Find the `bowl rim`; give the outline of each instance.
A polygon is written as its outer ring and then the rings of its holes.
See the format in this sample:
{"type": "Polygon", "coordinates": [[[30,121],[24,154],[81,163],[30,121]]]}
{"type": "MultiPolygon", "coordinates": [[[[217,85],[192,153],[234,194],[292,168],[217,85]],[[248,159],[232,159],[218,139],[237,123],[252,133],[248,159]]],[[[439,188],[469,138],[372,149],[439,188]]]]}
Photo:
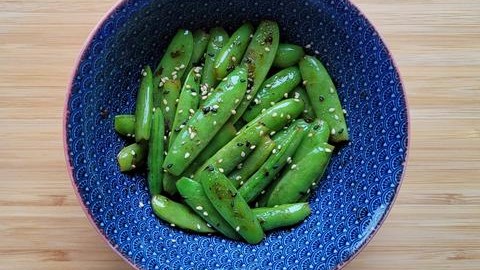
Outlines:
{"type": "MultiPolygon", "coordinates": [[[[64,100],[62,136],[65,160],[68,174],[76,197],[85,215],[96,232],[113,251],[126,262],[135,269],[141,269],[141,266],[135,264],[126,257],[122,252],[118,250],[118,246],[114,246],[110,241],[105,234],[102,233],[91,215],[88,211],[87,207],[81,197],[78,187],[75,182],[75,178],[73,174],[73,168],[70,161],[68,144],[67,139],[67,118],[69,114],[68,106],[72,91],[76,73],[79,65],[83,59],[87,49],[95,36],[104,24],[111,16],[118,9],[130,0],[117,0],[102,16],[89,33],[83,44],[79,53],[76,57],[68,82],[64,100]]],[[[397,62],[393,56],[386,41],[375,25],[368,19],[365,12],[355,3],[351,0],[343,0],[348,4],[352,6],[357,12],[358,16],[362,17],[372,28],[373,32],[377,34],[379,38],[385,46],[386,53],[391,60],[394,68],[398,75],[405,102],[405,108],[407,124],[407,141],[405,157],[402,173],[393,198],[382,217],[361,246],[351,255],[349,259],[336,266],[335,269],[342,269],[360,254],[370,242],[380,229],[392,210],[398,196],[406,175],[411,147],[411,116],[409,108],[409,99],[405,87],[404,81],[398,66],[397,62]]]]}

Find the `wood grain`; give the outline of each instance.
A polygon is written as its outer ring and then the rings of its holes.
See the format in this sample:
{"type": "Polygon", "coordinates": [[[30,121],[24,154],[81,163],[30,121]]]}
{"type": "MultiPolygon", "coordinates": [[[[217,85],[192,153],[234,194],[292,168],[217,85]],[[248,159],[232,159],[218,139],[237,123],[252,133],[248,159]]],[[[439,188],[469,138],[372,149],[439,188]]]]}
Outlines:
{"type": "MultiPolygon", "coordinates": [[[[476,0],[354,0],[382,34],[396,59],[403,77],[409,100],[412,132],[410,158],[404,183],[396,204],[386,222],[368,246],[346,269],[480,269],[480,2],[476,0]]],[[[62,140],[62,112],[66,86],[75,60],[90,30],[116,0],[73,0],[2,0],[0,4],[0,134],[2,141],[0,149],[0,269],[129,269],[128,265],[108,247],[89,224],[75,198],[65,168],[62,140]]]]}

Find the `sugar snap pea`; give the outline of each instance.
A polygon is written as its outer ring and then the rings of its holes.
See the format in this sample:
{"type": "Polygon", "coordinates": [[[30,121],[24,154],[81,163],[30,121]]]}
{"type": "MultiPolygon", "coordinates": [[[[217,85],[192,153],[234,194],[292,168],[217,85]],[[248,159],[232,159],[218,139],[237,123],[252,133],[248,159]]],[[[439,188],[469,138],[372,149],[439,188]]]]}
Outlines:
{"type": "Polygon", "coordinates": [[[239,236],[237,232],[229,225],[211,203],[206,195],[202,186],[199,182],[193,180],[185,177],[182,177],[176,184],[178,190],[180,194],[184,199],[185,203],[196,213],[215,229],[224,235],[232,239],[238,240],[239,236]]]}
{"type": "Polygon", "coordinates": [[[292,121],[300,115],[304,108],[303,102],[298,99],[286,99],[276,104],[262,112],[262,113],[252,120],[240,130],[240,132],[249,127],[258,123],[262,123],[267,126],[270,130],[275,131],[279,130],[292,121]]]}
{"type": "Polygon", "coordinates": [[[302,117],[305,121],[309,123],[313,121],[316,118],[315,113],[312,106],[308,96],[304,88],[300,86],[298,86],[292,91],[291,91],[289,96],[292,98],[296,98],[302,100],[304,103],[304,110],[302,113],[302,117]]]}
{"type": "Polygon", "coordinates": [[[326,69],[319,60],[312,56],[306,56],[299,62],[300,69],[305,86],[316,116],[326,121],[329,125],[331,129],[331,140],[334,142],[348,141],[349,137],[346,123],[342,107],[334,84],[326,69]]]}
{"type": "Polygon", "coordinates": [[[181,83],[178,79],[176,80],[167,80],[164,84],[162,90],[162,105],[161,110],[162,109],[165,120],[165,125],[169,133],[171,132],[176,111],[177,105],[177,101],[179,98],[181,87],[181,83]]]}
{"type": "Polygon", "coordinates": [[[220,80],[227,76],[227,74],[235,68],[241,60],[247,47],[251,37],[250,37],[253,31],[253,26],[249,23],[245,23],[236,30],[229,39],[225,45],[221,48],[216,57],[214,65],[215,74],[217,80],[220,80]]]}
{"type": "Polygon", "coordinates": [[[162,192],[163,180],[163,170],[162,165],[164,157],[164,135],[165,133],[164,118],[161,110],[155,107],[152,116],[151,137],[150,135],[147,165],[148,169],[147,182],[148,180],[149,190],[151,195],[159,194],[162,192]]]}
{"type": "Polygon", "coordinates": [[[228,174],[254,150],[268,134],[269,129],[263,125],[259,124],[250,127],[241,132],[234,138],[206,161],[196,172],[196,176],[208,166],[212,165],[218,168],[218,170],[222,173],[228,174]]]}
{"type": "Polygon", "coordinates": [[[258,243],[263,239],[264,235],[262,228],[247,203],[239,194],[237,190],[226,176],[213,166],[209,166],[199,174],[198,179],[202,185],[207,197],[215,208],[237,233],[250,244],[254,244],[258,243]]]}
{"type": "Polygon", "coordinates": [[[315,121],[309,124],[307,128],[307,132],[295,153],[292,160],[296,161],[300,160],[308,153],[313,149],[317,147],[323,147],[324,143],[327,143],[329,138],[330,133],[330,129],[327,123],[320,119],[315,119],[315,121]]]}
{"type": "Polygon", "coordinates": [[[182,80],[182,82],[185,82],[187,76],[187,72],[191,70],[191,68],[195,66],[199,66],[201,61],[203,57],[208,44],[209,38],[209,34],[207,33],[203,30],[200,29],[193,32],[193,49],[191,58],[189,63],[187,66],[186,71],[183,75],[182,80]]]}
{"type": "Polygon", "coordinates": [[[136,142],[148,141],[150,136],[151,121],[151,117],[153,106],[153,90],[152,73],[150,67],[146,66],[142,71],[142,78],[140,87],[138,92],[136,101],[135,122],[135,138],[136,142]]]}
{"type": "Polygon", "coordinates": [[[305,54],[305,53],[302,47],[297,45],[285,43],[281,43],[278,47],[273,64],[273,66],[280,68],[284,68],[292,66],[297,64],[305,54]]]}
{"type": "Polygon", "coordinates": [[[163,84],[168,80],[180,80],[182,77],[193,53],[193,38],[192,34],[189,30],[179,29],[172,39],[166,50],[155,71],[154,85],[155,89],[154,94],[154,103],[155,107],[161,107],[163,84]]]}
{"type": "Polygon", "coordinates": [[[208,99],[206,100],[201,109],[197,110],[190,120],[187,123],[185,127],[181,130],[170,148],[163,165],[164,168],[174,175],[180,175],[192,162],[205,147],[235,111],[239,101],[244,95],[246,90],[246,86],[247,73],[245,67],[237,67],[234,71],[227,76],[219,85],[208,99]]]}
{"type": "Polygon", "coordinates": [[[322,147],[317,147],[313,149],[308,153],[299,161],[294,160],[290,166],[272,188],[272,191],[267,201],[267,206],[272,206],[297,202],[306,194],[310,193],[312,185],[317,179],[321,177],[326,169],[330,159],[333,146],[326,144],[322,147]]]}
{"type": "Polygon", "coordinates": [[[215,232],[203,219],[198,216],[188,207],[180,203],[175,202],[161,195],[154,195],[151,200],[151,205],[156,216],[165,221],[174,227],[177,226],[183,229],[195,232],[202,233],[211,233],[215,232]]]}
{"type": "Polygon", "coordinates": [[[134,136],[135,132],[135,115],[116,115],[114,119],[114,128],[117,133],[123,136],[130,137],[134,136]]]}
{"type": "Polygon", "coordinates": [[[117,157],[117,161],[119,165],[121,172],[125,172],[130,171],[136,168],[141,165],[144,161],[146,153],[144,145],[136,143],[131,144],[125,147],[118,153],[117,157]]]}
{"type": "Polygon", "coordinates": [[[290,67],[280,71],[264,81],[258,92],[255,96],[253,101],[248,107],[242,117],[247,121],[250,121],[260,114],[263,109],[266,109],[272,106],[277,102],[281,100],[291,91],[301,82],[301,75],[298,67],[290,67]]]}
{"type": "Polygon", "coordinates": [[[228,35],[224,29],[220,27],[215,27],[210,30],[210,38],[206,52],[201,84],[202,86],[202,96],[206,97],[212,88],[216,87],[218,81],[215,74],[214,63],[217,56],[220,51],[226,43],[228,39],[228,35]]]}
{"type": "Polygon", "coordinates": [[[267,160],[275,146],[275,142],[269,137],[264,137],[259,144],[255,149],[246,159],[242,164],[243,165],[239,168],[230,173],[229,178],[237,189],[240,185],[240,181],[245,181],[261,167],[263,163],[267,160]]]}
{"type": "Polygon", "coordinates": [[[252,209],[253,213],[259,221],[261,226],[264,231],[268,231],[282,227],[286,227],[294,225],[304,220],[308,216],[311,214],[311,210],[308,203],[296,203],[290,204],[279,205],[275,207],[266,207],[256,208],[252,209]]]}
{"type": "Polygon", "coordinates": [[[201,166],[211,157],[219,150],[229,142],[236,136],[236,130],[231,123],[226,123],[217,133],[212,139],[209,143],[207,147],[203,150],[191,164],[184,172],[184,176],[185,175],[189,177],[193,177],[198,168],[201,166]]]}
{"type": "Polygon", "coordinates": [[[260,23],[248,47],[242,60],[242,64],[246,65],[248,69],[249,86],[247,90],[247,94],[243,99],[237,109],[238,114],[233,116],[232,120],[235,124],[241,117],[256,94],[268,73],[273,62],[279,43],[279,29],[276,22],[266,20],[261,22],[260,23]]]}
{"type": "Polygon", "coordinates": [[[287,163],[299,145],[303,137],[304,129],[294,122],[287,130],[276,134],[273,139],[277,146],[269,157],[256,173],[251,176],[240,188],[239,191],[242,197],[248,202],[253,201],[257,196],[261,194],[264,190],[287,163]]]}
{"type": "Polygon", "coordinates": [[[196,76],[198,69],[192,68],[189,72],[186,79],[181,91],[170,135],[169,141],[169,145],[171,145],[180,131],[186,124],[190,116],[198,109],[199,99],[199,87],[200,77],[196,76]]]}

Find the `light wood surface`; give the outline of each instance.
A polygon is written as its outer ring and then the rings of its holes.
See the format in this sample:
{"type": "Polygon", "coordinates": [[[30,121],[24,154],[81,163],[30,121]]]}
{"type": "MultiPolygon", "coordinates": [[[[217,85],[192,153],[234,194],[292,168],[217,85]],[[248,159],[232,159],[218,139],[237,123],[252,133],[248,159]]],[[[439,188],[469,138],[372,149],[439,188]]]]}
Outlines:
{"type": "MultiPolygon", "coordinates": [[[[346,269],[480,269],[480,2],[476,0],[354,0],[382,34],[397,61],[404,80],[409,100],[412,131],[410,157],[406,176],[399,197],[388,219],[369,245],[346,269]]],[[[27,0],[0,0],[0,137],[2,141],[0,145],[0,269],[129,269],[128,265],[104,243],[86,219],[75,197],[65,167],[62,140],[62,112],[66,87],[74,61],[89,31],[116,0],[27,0]]]]}

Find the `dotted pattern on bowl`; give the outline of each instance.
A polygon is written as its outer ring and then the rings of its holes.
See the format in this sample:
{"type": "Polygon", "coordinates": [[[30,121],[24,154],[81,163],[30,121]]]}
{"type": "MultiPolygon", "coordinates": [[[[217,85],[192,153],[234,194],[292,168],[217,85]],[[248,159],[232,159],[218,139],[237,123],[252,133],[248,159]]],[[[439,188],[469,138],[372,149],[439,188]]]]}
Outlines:
{"type": "Polygon", "coordinates": [[[106,20],[97,31],[84,53],[74,76],[67,106],[66,137],[68,155],[73,177],[82,201],[97,226],[114,247],[136,266],[143,269],[332,269],[342,266],[359,250],[378,227],[391,205],[403,173],[407,147],[407,112],[401,81],[384,44],[365,18],[347,1],[185,1],[139,0],[123,2],[106,20]],[[303,223],[293,228],[271,232],[261,244],[254,246],[227,240],[219,236],[204,236],[187,233],[171,227],[154,217],[150,204],[144,173],[120,174],[114,157],[126,143],[112,129],[115,114],[132,113],[141,70],[144,64],[156,65],[173,34],[179,28],[208,28],[219,25],[231,31],[247,20],[257,22],[261,19],[271,19],[280,23],[282,40],[305,46],[308,53],[318,56],[326,65],[338,88],[339,95],[348,114],[347,119],[352,140],[335,155],[321,184],[311,199],[312,215],[303,223]]]}

